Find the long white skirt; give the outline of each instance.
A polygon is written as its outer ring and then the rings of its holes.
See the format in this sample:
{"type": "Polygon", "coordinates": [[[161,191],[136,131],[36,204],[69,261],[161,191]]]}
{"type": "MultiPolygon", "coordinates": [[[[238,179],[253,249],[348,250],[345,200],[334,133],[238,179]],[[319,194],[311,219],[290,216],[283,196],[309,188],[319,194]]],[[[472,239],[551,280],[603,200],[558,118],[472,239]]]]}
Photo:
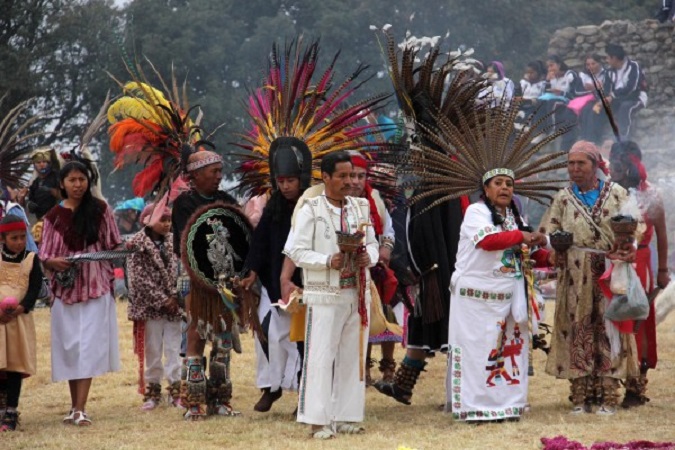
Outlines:
{"type": "Polygon", "coordinates": [[[92,378],[106,373],[120,370],[120,364],[117,321],[115,303],[113,297],[108,293],[96,299],[92,299],[86,302],[69,305],[63,303],[57,298],[54,303],[51,312],[51,340],[52,382],[92,378]]]}
{"type": "MultiPolygon", "coordinates": [[[[454,292],[451,299],[449,336],[448,371],[446,380],[447,396],[446,411],[452,410],[454,420],[484,421],[520,417],[527,403],[528,383],[528,353],[529,343],[527,322],[517,324],[512,314],[512,301],[499,301],[485,300],[458,295],[454,292]]],[[[525,302],[523,295],[515,295],[513,302],[525,302]]]]}

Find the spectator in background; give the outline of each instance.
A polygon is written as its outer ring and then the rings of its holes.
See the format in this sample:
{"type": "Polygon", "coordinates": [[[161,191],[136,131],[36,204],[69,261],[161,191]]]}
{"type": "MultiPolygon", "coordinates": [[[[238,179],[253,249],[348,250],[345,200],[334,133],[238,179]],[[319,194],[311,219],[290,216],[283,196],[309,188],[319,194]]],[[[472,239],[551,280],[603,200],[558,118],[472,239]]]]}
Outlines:
{"type": "Polygon", "coordinates": [[[580,83],[578,74],[569,68],[559,55],[550,55],[547,60],[547,92],[539,99],[544,102],[545,112],[549,113],[554,112],[553,119],[555,127],[567,126],[572,128],[569,132],[564,135],[561,140],[561,148],[568,151],[575,142],[578,133],[577,126],[577,117],[571,110],[567,108],[567,103],[577,95],[578,87],[580,83]]]}
{"type": "Polygon", "coordinates": [[[645,77],[638,63],[628,58],[622,46],[615,44],[609,44],[606,48],[607,60],[609,67],[608,74],[612,84],[611,94],[606,98],[611,105],[613,113],[616,118],[618,128],[622,140],[630,140],[631,127],[635,113],[641,109],[647,106],[647,89],[645,77]]]}
{"type": "Polygon", "coordinates": [[[602,63],[602,58],[597,54],[587,55],[585,62],[585,72],[580,72],[580,78],[585,94],[578,99],[589,99],[581,107],[579,114],[580,135],[580,139],[590,141],[599,146],[602,142],[604,131],[608,122],[592,77],[595,77],[603,93],[607,96],[611,91],[611,81],[602,63]]]}
{"type": "Polygon", "coordinates": [[[27,208],[29,212],[34,214],[38,221],[60,200],[58,173],[60,166],[55,150],[49,147],[39,147],[33,151],[31,157],[35,172],[35,177],[28,188],[21,189],[18,193],[17,202],[27,208]]]}
{"type": "Polygon", "coordinates": [[[122,202],[117,205],[114,210],[114,215],[119,231],[122,236],[128,235],[132,235],[138,232],[142,227],[139,223],[139,217],[145,206],[145,202],[142,198],[136,197],[138,198],[129,199],[122,202]]]}
{"type": "Polygon", "coordinates": [[[539,60],[535,60],[528,63],[523,77],[520,81],[520,92],[517,94],[520,101],[519,109],[520,108],[519,118],[517,122],[520,126],[527,121],[527,117],[533,113],[542,111],[541,105],[538,100],[546,91],[546,69],[543,62],[539,60]]]}
{"type": "Polygon", "coordinates": [[[490,104],[493,107],[499,105],[505,108],[508,107],[514,95],[515,86],[513,81],[506,77],[503,64],[499,61],[492,61],[487,67],[486,72],[492,88],[492,100],[490,104]]]}
{"type": "Polygon", "coordinates": [[[668,21],[669,22],[675,21],[675,8],[673,8],[673,0],[661,0],[661,5],[658,12],[656,13],[655,17],[659,22],[663,23],[668,21]]]}

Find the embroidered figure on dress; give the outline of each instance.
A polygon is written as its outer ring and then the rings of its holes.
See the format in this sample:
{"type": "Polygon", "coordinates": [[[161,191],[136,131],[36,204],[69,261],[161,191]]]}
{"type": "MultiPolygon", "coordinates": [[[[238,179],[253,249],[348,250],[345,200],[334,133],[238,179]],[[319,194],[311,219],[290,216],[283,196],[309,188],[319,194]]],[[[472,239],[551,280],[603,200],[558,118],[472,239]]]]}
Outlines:
{"type": "Polygon", "coordinates": [[[507,340],[506,333],[506,321],[500,321],[496,323],[500,330],[497,339],[497,344],[496,348],[492,349],[488,358],[489,365],[485,367],[490,373],[486,381],[487,387],[494,387],[498,384],[502,385],[502,378],[506,381],[508,385],[516,385],[521,383],[516,377],[521,373],[514,357],[520,355],[522,348],[522,341],[520,338],[520,331],[517,325],[514,328],[514,336],[510,344],[506,344],[507,340]],[[513,378],[505,368],[505,358],[507,357],[511,360],[512,372],[513,378]]]}

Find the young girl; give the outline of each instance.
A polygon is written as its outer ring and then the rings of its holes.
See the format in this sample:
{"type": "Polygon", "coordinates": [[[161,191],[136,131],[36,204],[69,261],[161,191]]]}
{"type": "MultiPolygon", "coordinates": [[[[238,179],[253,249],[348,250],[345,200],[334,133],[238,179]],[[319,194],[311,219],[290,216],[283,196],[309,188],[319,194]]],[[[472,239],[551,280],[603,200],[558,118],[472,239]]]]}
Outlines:
{"type": "Polygon", "coordinates": [[[22,218],[12,215],[7,215],[0,222],[1,255],[0,260],[0,432],[13,431],[17,428],[19,414],[17,410],[23,378],[36,373],[36,334],[31,312],[37,299],[42,283],[42,272],[37,255],[26,250],[27,228],[22,218]]]}
{"type": "Polygon", "coordinates": [[[177,298],[176,268],[177,262],[173,249],[173,237],[171,231],[171,209],[164,207],[159,211],[154,211],[155,207],[152,203],[145,207],[140,217],[140,221],[145,227],[134,235],[129,245],[137,250],[128,260],[129,296],[128,319],[134,322],[134,349],[139,358],[139,381],[141,393],[145,387],[142,410],[149,411],[154,409],[161,403],[161,379],[164,374],[168,381],[169,401],[173,406],[180,406],[180,371],[179,356],[181,340],[181,313],[177,298]],[[162,367],[162,351],[166,361],[162,367]],[[143,372],[144,362],[146,366],[143,372]]]}
{"type": "Polygon", "coordinates": [[[113,267],[111,261],[95,261],[79,264],[71,274],[72,263],[66,258],[77,254],[113,250],[120,246],[121,240],[110,208],[105,202],[94,197],[92,191],[93,169],[78,161],[72,161],[65,164],[58,175],[63,200],[45,215],[43,237],[39,253],[44,265],[51,273],[51,287],[55,298],[51,312],[51,342],[52,378],[54,382],[68,380],[71,399],[71,409],[62,422],[83,426],[92,425],[85,409],[93,377],[120,369],[116,309],[112,295],[113,267]]]}

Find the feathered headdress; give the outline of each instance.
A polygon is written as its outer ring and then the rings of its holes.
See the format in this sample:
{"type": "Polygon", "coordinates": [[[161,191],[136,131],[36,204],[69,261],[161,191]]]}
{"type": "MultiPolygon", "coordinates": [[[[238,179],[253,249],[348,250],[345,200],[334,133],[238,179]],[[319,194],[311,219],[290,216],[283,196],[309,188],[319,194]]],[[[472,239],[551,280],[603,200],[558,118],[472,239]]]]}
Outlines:
{"type": "Polygon", "coordinates": [[[303,46],[302,37],[285,46],[282,54],[277,44],[273,45],[267,74],[261,87],[250,92],[246,108],[251,121],[251,131],[239,135],[243,142],[235,144],[249,152],[241,156],[243,161],[237,171],[241,174],[240,188],[255,196],[270,190],[269,150],[275,139],[283,137],[294,137],[306,143],[312,155],[313,163],[312,175],[315,181],[320,181],[320,159],[328,153],[343,150],[388,149],[395,145],[381,140],[368,141],[367,137],[379,134],[380,124],[358,124],[360,120],[372,112],[382,107],[389,95],[381,93],[348,106],[348,101],[357,89],[370,79],[356,81],[368,67],[361,65],[336,88],[332,89],[332,82],[335,75],[335,66],[339,52],[334,57],[326,70],[317,78],[318,66],[319,42],[315,41],[307,46],[303,46]]]}
{"type": "Polygon", "coordinates": [[[548,127],[542,125],[546,117],[537,120],[534,124],[519,130],[514,127],[519,110],[516,102],[507,107],[482,108],[473,110],[456,125],[445,117],[437,116],[437,128],[423,131],[424,139],[432,142],[443,150],[442,152],[423,144],[408,154],[405,162],[408,166],[399,172],[415,177],[408,184],[417,188],[419,192],[408,200],[413,204],[430,196],[438,197],[425,208],[425,211],[443,202],[478,191],[485,181],[498,174],[508,175],[515,180],[514,190],[516,194],[528,197],[540,203],[553,199],[549,192],[560,190],[559,184],[567,180],[549,180],[527,179],[537,174],[564,168],[568,162],[555,161],[567,152],[561,151],[543,155],[537,155],[545,146],[567,132],[569,128],[560,128],[549,134],[548,127]]]}
{"type": "Polygon", "coordinates": [[[114,102],[106,112],[109,123],[110,149],[116,155],[114,168],[119,169],[130,164],[140,164],[145,167],[134,177],[132,185],[133,192],[138,197],[142,197],[156,190],[159,197],[168,191],[172,184],[185,169],[188,157],[201,145],[213,147],[211,143],[202,140],[199,125],[202,117],[201,110],[194,122],[190,117],[197,107],[189,107],[186,82],[180,91],[172,69],[170,89],[154,66],[149,63],[153,71],[161,83],[162,91],[149,85],[139,64],[127,68],[133,80],[125,84],[115,80],[122,88],[123,96],[114,102]]]}
{"type": "Polygon", "coordinates": [[[423,200],[427,203],[416,215],[421,214],[440,204],[475,192],[481,188],[486,176],[491,177],[491,172],[508,174],[516,180],[515,192],[541,202],[552,198],[548,193],[560,188],[555,184],[566,180],[525,180],[536,174],[565,167],[567,162],[554,162],[566,152],[558,152],[535,158],[542,148],[566,132],[568,128],[559,128],[551,133],[551,126],[546,126],[548,116],[538,117],[532,114],[527,118],[525,126],[518,131],[514,126],[519,111],[517,101],[508,106],[502,104],[492,107],[476,102],[487,81],[476,77],[461,52],[451,53],[440,68],[434,68],[441,51],[434,46],[416,69],[415,62],[419,48],[404,42],[400,66],[392,35],[385,31],[388,44],[388,56],[391,66],[391,76],[400,105],[407,119],[414,119],[415,128],[419,138],[405,155],[388,155],[387,159],[398,167],[397,172],[407,178],[400,188],[413,188],[417,191],[408,201],[413,205],[423,200]]]}
{"type": "MultiPolygon", "coordinates": [[[[0,181],[3,186],[17,187],[31,166],[30,154],[32,148],[29,144],[31,139],[44,133],[41,132],[28,132],[33,125],[41,119],[41,116],[36,115],[29,118],[20,123],[22,114],[27,110],[30,99],[20,103],[9,111],[7,115],[0,122],[0,181]]],[[[6,94],[0,98],[0,104],[6,99],[6,94]]]]}

